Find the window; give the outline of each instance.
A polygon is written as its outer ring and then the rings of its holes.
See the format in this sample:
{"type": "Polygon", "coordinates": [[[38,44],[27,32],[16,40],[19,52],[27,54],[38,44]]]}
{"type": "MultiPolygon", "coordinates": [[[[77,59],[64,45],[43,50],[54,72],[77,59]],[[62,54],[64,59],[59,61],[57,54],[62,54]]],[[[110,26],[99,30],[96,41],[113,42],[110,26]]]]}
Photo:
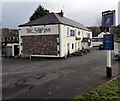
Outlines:
{"type": "Polygon", "coordinates": [[[12,40],[12,37],[10,37],[10,40],[12,40]]]}
{"type": "Polygon", "coordinates": [[[13,40],[15,40],[15,37],[13,37],[13,40]]]}
{"type": "Polygon", "coordinates": [[[10,37],[7,37],[7,40],[10,40],[10,37]]]}
{"type": "Polygon", "coordinates": [[[18,42],[19,41],[19,37],[17,37],[18,42]]]}
{"type": "Polygon", "coordinates": [[[74,49],[74,44],[72,42],[72,49],[74,49]]]}
{"type": "Polygon", "coordinates": [[[90,38],[90,33],[88,33],[88,37],[90,38]]]}
{"type": "Polygon", "coordinates": [[[13,40],[13,37],[11,37],[11,40],[13,40]]]}
{"type": "Polygon", "coordinates": [[[67,28],[67,36],[69,36],[69,28],[67,28]]]}
{"type": "Polygon", "coordinates": [[[75,31],[73,29],[73,36],[75,36],[75,31]]]}
{"type": "Polygon", "coordinates": [[[70,36],[75,36],[75,31],[74,30],[70,30],[70,36]]]}
{"type": "Polygon", "coordinates": [[[6,42],[7,38],[7,37],[4,38],[6,42]]]}
{"type": "Polygon", "coordinates": [[[80,36],[80,31],[78,31],[78,36],[80,36]]]}
{"type": "Polygon", "coordinates": [[[2,37],[2,41],[4,42],[4,37],[2,37]]]}

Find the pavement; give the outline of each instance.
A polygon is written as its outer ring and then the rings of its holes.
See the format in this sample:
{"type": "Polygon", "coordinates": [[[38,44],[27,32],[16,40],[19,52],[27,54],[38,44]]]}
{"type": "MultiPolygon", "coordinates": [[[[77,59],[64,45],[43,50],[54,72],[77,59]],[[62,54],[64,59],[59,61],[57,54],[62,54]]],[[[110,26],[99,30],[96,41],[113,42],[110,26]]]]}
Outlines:
{"type": "MultiPolygon", "coordinates": [[[[2,65],[3,72],[2,75],[3,83],[2,87],[3,93],[3,99],[72,99],[77,96],[78,96],[102,83],[103,83],[109,80],[105,75],[106,73],[106,51],[102,50],[94,49],[92,51],[82,56],[76,56],[65,59],[47,58],[39,58],[27,59],[7,58],[3,58],[2,65]]],[[[115,60],[116,59],[112,58],[112,73],[113,77],[117,76],[118,74],[118,65],[120,65],[120,62],[115,60]]]]}

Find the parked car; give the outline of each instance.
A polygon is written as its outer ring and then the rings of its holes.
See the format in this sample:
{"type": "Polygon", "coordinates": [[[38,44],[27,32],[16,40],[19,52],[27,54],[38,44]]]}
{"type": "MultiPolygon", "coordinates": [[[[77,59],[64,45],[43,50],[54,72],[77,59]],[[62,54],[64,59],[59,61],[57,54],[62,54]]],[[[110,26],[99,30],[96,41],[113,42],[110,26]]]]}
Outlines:
{"type": "Polygon", "coordinates": [[[113,54],[116,60],[120,60],[120,50],[116,50],[116,52],[115,50],[113,54]]]}

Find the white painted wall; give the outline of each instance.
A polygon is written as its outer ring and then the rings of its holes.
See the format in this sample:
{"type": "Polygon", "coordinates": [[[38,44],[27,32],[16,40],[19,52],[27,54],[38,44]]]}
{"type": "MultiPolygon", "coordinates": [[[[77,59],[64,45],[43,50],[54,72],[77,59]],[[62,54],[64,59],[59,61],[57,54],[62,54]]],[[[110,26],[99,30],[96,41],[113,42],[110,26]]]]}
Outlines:
{"type": "Polygon", "coordinates": [[[44,25],[34,26],[20,27],[19,28],[19,48],[20,46],[19,51],[21,55],[22,53],[21,54],[22,49],[22,45],[21,47],[22,40],[21,36],[25,36],[38,35],[51,35],[58,34],[58,24],[54,24],[56,25],[44,25]],[[31,30],[32,33],[29,33],[26,31],[31,30]],[[37,32],[36,30],[41,30],[42,28],[42,30],[40,33],[39,31],[37,32]],[[51,29],[49,31],[45,31],[45,29],[51,29]]]}
{"type": "Polygon", "coordinates": [[[20,45],[17,43],[8,43],[7,46],[11,46],[12,48],[12,56],[16,56],[14,54],[14,46],[16,45],[20,45]]]}
{"type": "Polygon", "coordinates": [[[92,33],[84,30],[69,26],[60,24],[60,45],[61,49],[60,50],[61,52],[60,57],[62,57],[66,55],[67,55],[68,51],[68,45],[67,44],[69,43],[70,48],[69,46],[70,53],[72,53],[79,50],[78,49],[82,50],[80,49],[82,49],[82,45],[81,41],[82,41],[83,37],[88,37],[88,33],[90,33],[90,37],[92,40],[92,33]],[[70,30],[75,30],[75,36],[70,36],[70,30]],[[81,39],[81,40],[77,40],[76,42],[76,37],[82,38],[81,39]],[[72,44],[74,44],[74,48],[72,50],[72,44]],[[69,37],[68,34],[68,28],[69,30],[69,37]],[[78,35],[78,32],[80,32],[80,35],[78,35]]]}
{"type": "Polygon", "coordinates": [[[67,45],[69,42],[69,47],[70,53],[72,53],[79,50],[78,49],[82,50],[80,49],[82,49],[82,45],[81,40],[82,42],[83,37],[88,37],[88,33],[89,34],[91,35],[89,36],[92,40],[92,32],[87,31],[73,27],[61,24],[58,25],[57,23],[56,25],[52,25],[38,26],[24,27],[20,27],[19,34],[19,42],[20,50],[20,54],[23,54],[21,53],[22,47],[21,45],[22,41],[21,36],[25,36],[36,35],[48,35],[55,34],[59,34],[59,39],[58,39],[60,42],[60,46],[58,48],[60,47],[60,53],[59,57],[63,57],[67,55],[68,51],[68,45],[67,45]],[[36,31],[36,29],[40,29],[43,28],[48,28],[51,30],[49,31],[44,33],[44,31],[43,31],[40,33],[36,33],[35,29],[36,31]],[[70,36],[70,30],[75,30],[75,36],[70,36]],[[33,30],[32,31],[32,33],[27,33],[27,29],[33,30]],[[77,38],[81,38],[80,40],[76,40],[76,36],[77,38]],[[74,46],[73,50],[72,48],[72,43],[74,46]],[[80,35],[77,33],[80,32],[80,35]]]}

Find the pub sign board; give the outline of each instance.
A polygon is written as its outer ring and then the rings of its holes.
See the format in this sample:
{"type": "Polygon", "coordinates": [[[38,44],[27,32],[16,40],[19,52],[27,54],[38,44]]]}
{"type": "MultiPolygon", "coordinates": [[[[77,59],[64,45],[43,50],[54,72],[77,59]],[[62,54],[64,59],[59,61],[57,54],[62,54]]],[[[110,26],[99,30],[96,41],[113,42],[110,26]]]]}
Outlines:
{"type": "Polygon", "coordinates": [[[20,36],[24,36],[37,35],[51,35],[58,34],[58,25],[41,25],[37,26],[33,26],[21,27],[20,30],[20,36]]]}
{"type": "Polygon", "coordinates": [[[108,11],[102,12],[102,26],[104,27],[108,27],[116,25],[115,24],[115,10],[111,11],[110,10],[108,11]]]}
{"type": "Polygon", "coordinates": [[[114,50],[114,35],[112,34],[105,34],[103,38],[103,44],[104,50],[114,50]]]}

